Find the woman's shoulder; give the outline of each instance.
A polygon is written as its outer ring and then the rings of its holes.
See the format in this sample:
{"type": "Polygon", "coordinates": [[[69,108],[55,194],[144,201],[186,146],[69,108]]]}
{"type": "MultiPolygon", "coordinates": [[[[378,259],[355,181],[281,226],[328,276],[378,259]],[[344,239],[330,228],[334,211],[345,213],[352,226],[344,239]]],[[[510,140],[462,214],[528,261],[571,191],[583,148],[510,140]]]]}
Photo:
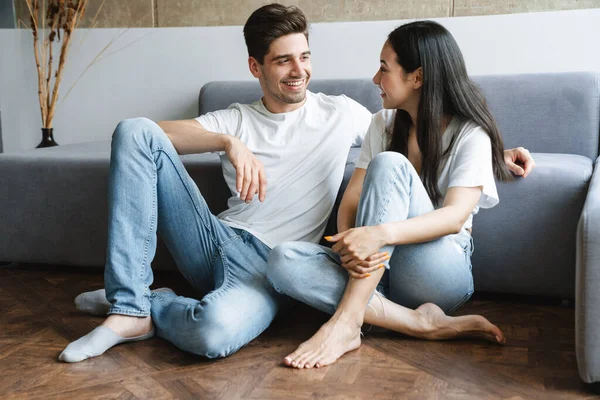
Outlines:
{"type": "Polygon", "coordinates": [[[393,122],[395,115],[396,110],[394,109],[383,109],[374,114],[373,119],[375,121],[382,124],[386,127],[387,127],[393,124],[393,122]]]}
{"type": "Polygon", "coordinates": [[[457,136],[455,139],[450,137],[447,139],[448,141],[447,145],[453,147],[457,151],[462,148],[463,150],[471,149],[469,150],[486,148],[491,146],[491,141],[489,136],[485,129],[475,122],[470,120],[466,120],[455,117],[452,122],[455,126],[454,135],[451,136],[457,136]]]}
{"type": "Polygon", "coordinates": [[[396,110],[382,109],[373,115],[371,124],[370,131],[376,131],[382,135],[384,135],[388,130],[392,128],[394,120],[396,110]]]}
{"type": "Polygon", "coordinates": [[[489,136],[485,129],[478,124],[474,121],[470,120],[465,120],[458,117],[454,117],[452,123],[455,123],[457,127],[457,132],[459,136],[459,140],[478,140],[485,139],[489,140],[489,136]]]}

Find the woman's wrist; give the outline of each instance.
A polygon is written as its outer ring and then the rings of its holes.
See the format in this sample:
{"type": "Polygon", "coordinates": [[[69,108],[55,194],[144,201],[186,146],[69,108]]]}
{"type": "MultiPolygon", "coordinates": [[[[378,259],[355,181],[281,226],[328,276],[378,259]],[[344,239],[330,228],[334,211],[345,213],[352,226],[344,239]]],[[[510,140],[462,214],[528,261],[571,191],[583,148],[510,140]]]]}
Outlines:
{"type": "Polygon", "coordinates": [[[378,236],[383,243],[382,247],[387,245],[394,244],[395,240],[394,239],[394,230],[392,224],[388,223],[384,223],[386,224],[377,225],[376,227],[378,236]]]}

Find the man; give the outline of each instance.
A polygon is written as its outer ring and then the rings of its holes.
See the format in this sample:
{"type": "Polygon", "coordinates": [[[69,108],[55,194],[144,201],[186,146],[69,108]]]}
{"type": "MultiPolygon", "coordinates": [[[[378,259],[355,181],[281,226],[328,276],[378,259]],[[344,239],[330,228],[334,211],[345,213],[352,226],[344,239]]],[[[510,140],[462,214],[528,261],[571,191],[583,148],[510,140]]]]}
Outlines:
{"type": "MultiPolygon", "coordinates": [[[[256,9],[243,28],[249,55],[249,70],[259,80],[264,97],[251,105],[234,104],[228,109],[206,114],[194,120],[155,123],[146,119],[125,120],[118,125],[113,136],[109,185],[109,235],[104,290],[81,294],[76,300],[79,309],[109,315],[103,324],[68,346],[59,357],[63,362],[76,362],[99,355],[115,344],[146,339],[156,334],[186,351],[212,358],[232,354],[264,331],[288,299],[273,288],[265,278],[268,252],[279,242],[297,240],[319,242],[343,177],[347,152],[350,146],[361,143],[371,119],[370,111],[345,96],[329,96],[306,91],[312,73],[306,17],[298,8],[272,4],[256,9]],[[200,192],[185,170],[178,154],[220,152],[226,182],[234,195],[228,201],[229,208],[217,217],[211,214],[200,192]],[[153,278],[150,264],[155,252],[157,232],[161,235],[184,276],[199,293],[198,300],[179,296],[167,289],[149,290],[153,278]]],[[[512,150],[512,161],[526,160],[527,153],[512,150]]]]}

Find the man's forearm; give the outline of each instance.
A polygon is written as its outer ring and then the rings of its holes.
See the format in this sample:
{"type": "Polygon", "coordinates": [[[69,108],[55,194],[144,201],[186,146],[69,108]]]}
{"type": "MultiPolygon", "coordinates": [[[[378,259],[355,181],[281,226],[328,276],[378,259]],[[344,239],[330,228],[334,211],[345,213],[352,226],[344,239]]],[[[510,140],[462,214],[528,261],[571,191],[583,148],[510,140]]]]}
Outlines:
{"type": "Polygon", "coordinates": [[[231,143],[234,138],[229,135],[210,132],[203,129],[197,121],[191,120],[183,121],[164,121],[157,123],[165,132],[173,144],[179,154],[192,154],[219,151],[227,151],[231,143]]]}

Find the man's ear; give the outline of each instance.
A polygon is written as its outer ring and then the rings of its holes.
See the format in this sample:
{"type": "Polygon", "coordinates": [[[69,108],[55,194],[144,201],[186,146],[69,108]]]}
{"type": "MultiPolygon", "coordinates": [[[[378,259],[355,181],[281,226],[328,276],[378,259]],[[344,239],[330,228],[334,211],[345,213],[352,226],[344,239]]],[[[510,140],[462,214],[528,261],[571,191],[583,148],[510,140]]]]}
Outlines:
{"type": "Polygon", "coordinates": [[[422,87],[423,83],[423,71],[421,66],[411,73],[413,74],[413,83],[414,89],[418,89],[422,87]]]}
{"type": "Polygon", "coordinates": [[[249,69],[252,74],[255,78],[260,78],[261,76],[260,64],[259,63],[254,57],[249,57],[248,59],[248,63],[249,69]]]}

